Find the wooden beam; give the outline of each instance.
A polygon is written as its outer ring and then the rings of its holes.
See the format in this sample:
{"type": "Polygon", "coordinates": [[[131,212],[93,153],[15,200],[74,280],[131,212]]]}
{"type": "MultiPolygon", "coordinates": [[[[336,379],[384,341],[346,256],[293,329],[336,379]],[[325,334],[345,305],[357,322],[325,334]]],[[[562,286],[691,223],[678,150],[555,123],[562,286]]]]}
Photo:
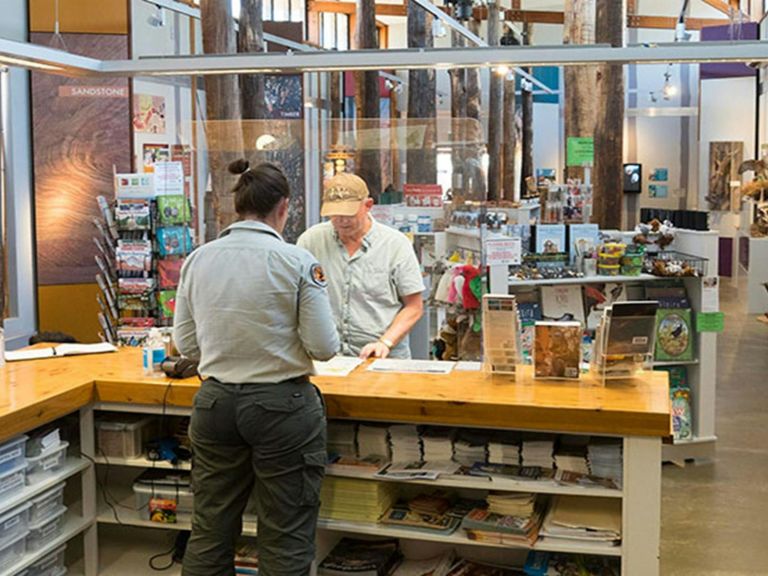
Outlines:
{"type": "Polygon", "coordinates": [[[727,2],[720,0],[702,0],[704,4],[709,6],[726,15],[730,16],[731,10],[727,2]]]}
{"type": "MultiPolygon", "coordinates": [[[[504,12],[504,17],[506,21],[539,24],[564,24],[564,13],[555,11],[523,10],[513,8],[504,12]]],[[[671,16],[657,16],[637,15],[628,10],[627,23],[628,28],[661,29],[674,30],[678,19],[671,16]]],[[[309,0],[308,9],[310,13],[317,12],[338,13],[350,15],[355,15],[355,4],[351,2],[341,2],[326,0],[309,0]]],[[[704,27],[730,24],[730,20],[714,18],[686,18],[686,29],[691,30],[699,30],[704,27]]],[[[376,16],[407,16],[407,9],[405,5],[395,4],[376,4],[376,16]]],[[[487,7],[478,7],[473,9],[473,18],[479,20],[487,20],[488,14],[487,7]]]]}
{"type": "MultiPolygon", "coordinates": [[[[628,28],[655,29],[674,29],[677,23],[677,17],[653,16],[628,16],[628,28]]],[[[700,30],[705,27],[726,25],[730,24],[730,20],[722,19],[700,18],[686,18],[686,29],[690,31],[693,30],[700,30]]]]}
{"type": "MultiPolygon", "coordinates": [[[[356,13],[356,7],[354,2],[343,2],[320,0],[310,0],[308,4],[308,12],[314,12],[337,13],[351,15],[356,13]]],[[[376,16],[407,16],[407,7],[403,4],[376,4],[376,16]]]]}

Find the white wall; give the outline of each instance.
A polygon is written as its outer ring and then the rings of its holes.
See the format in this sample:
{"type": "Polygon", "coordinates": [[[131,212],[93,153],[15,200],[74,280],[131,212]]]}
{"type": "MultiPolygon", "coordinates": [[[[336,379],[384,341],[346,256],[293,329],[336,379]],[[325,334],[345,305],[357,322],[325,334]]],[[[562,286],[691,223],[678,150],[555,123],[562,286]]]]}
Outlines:
{"type": "MultiPolygon", "coordinates": [[[[7,132],[7,178],[8,190],[7,205],[8,273],[10,300],[10,314],[4,323],[6,348],[16,348],[27,344],[28,339],[36,330],[36,293],[34,269],[32,159],[30,112],[29,73],[16,68],[11,68],[9,73],[3,74],[4,112],[3,124],[7,132]]],[[[27,41],[27,0],[6,0],[3,4],[3,16],[0,20],[0,37],[21,41],[27,41]]]]}
{"type": "Polygon", "coordinates": [[[744,143],[744,159],[754,159],[756,101],[755,78],[731,78],[727,79],[705,80],[701,82],[700,115],[699,178],[699,207],[707,210],[707,204],[704,198],[707,192],[709,173],[709,143],[713,141],[740,141],[744,143]]]}

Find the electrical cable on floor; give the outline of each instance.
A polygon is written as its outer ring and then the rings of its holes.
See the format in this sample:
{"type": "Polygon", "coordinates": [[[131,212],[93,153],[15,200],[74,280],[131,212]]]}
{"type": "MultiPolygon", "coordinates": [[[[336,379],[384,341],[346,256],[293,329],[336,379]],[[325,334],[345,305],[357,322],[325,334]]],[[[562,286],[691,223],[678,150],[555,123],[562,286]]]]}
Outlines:
{"type": "Polygon", "coordinates": [[[148,564],[151,569],[157,571],[164,571],[169,569],[173,567],[175,563],[174,555],[176,550],[176,543],[174,542],[173,546],[168,550],[164,552],[151,556],[148,561],[148,564]],[[159,566],[155,565],[155,561],[165,557],[170,557],[169,562],[165,565],[159,566]]]}

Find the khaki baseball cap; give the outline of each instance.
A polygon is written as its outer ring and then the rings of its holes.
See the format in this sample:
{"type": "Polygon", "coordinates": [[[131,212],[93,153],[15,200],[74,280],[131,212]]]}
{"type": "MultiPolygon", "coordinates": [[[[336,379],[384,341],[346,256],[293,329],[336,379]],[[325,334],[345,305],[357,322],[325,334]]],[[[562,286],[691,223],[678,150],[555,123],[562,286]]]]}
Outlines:
{"type": "Polygon", "coordinates": [[[363,179],[356,175],[348,173],[339,173],[325,182],[321,212],[321,217],[340,216],[352,216],[357,213],[361,205],[369,197],[369,191],[367,185],[363,179]]]}

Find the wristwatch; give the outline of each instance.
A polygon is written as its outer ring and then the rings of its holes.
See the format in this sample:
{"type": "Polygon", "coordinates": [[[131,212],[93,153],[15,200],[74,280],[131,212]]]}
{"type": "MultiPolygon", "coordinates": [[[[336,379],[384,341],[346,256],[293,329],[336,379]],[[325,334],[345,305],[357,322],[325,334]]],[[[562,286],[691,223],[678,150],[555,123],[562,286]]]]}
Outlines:
{"type": "Polygon", "coordinates": [[[386,346],[391,350],[394,346],[394,343],[390,340],[386,338],[382,337],[380,337],[378,341],[382,343],[386,346]]]}

